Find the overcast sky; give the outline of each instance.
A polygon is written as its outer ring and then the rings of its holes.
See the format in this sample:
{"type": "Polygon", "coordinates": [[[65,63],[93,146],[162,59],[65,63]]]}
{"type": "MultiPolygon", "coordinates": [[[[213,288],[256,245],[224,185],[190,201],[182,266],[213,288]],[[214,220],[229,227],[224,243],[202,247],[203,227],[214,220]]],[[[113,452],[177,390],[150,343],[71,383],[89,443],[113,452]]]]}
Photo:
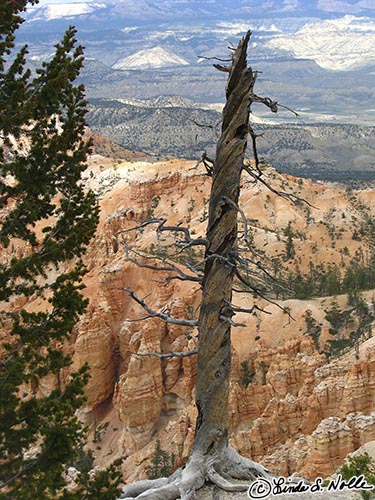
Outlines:
{"type": "Polygon", "coordinates": [[[75,3],[85,1],[83,0],[40,0],[38,4],[35,6],[42,6],[46,4],[62,4],[75,3]]]}
{"type": "MultiPolygon", "coordinates": [[[[317,7],[324,11],[331,11],[354,14],[360,13],[364,9],[368,9],[375,10],[375,0],[316,0],[317,7]]],[[[81,2],[86,0],[40,0],[38,6],[42,6],[48,3],[51,4],[64,4],[81,2]]],[[[301,0],[283,0],[285,6],[287,10],[293,11],[297,5],[301,4],[301,0]]],[[[97,0],[105,3],[106,0],[97,0]]]]}

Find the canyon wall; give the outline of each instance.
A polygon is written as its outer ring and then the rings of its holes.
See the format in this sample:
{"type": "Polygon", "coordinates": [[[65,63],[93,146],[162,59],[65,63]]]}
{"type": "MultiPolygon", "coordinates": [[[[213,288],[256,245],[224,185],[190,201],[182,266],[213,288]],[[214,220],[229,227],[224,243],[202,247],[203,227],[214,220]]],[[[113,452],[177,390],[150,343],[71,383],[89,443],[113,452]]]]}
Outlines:
{"type": "MultiPolygon", "coordinates": [[[[73,356],[73,369],[88,361],[91,375],[86,391],[87,402],[80,416],[90,427],[91,444],[98,464],[106,464],[120,456],[124,458],[124,478],[128,481],[143,477],[158,438],[163,449],[176,455],[176,466],[188,459],[193,440],[196,415],[194,392],[196,373],[196,357],[161,359],[140,354],[190,350],[197,345],[197,330],[166,323],[148,313],[131,298],[126,290],[132,290],[155,311],[163,311],[176,318],[198,318],[200,291],[198,283],[172,278],[167,270],[158,272],[152,268],[156,263],[166,268],[166,247],[172,243],[172,237],[164,232],[158,234],[154,231],[163,218],[168,225],[190,227],[191,236],[204,238],[211,180],[196,163],[176,160],[159,163],[135,162],[110,162],[94,154],[84,180],[97,192],[101,207],[100,225],[85,258],[87,270],[84,293],[91,301],[66,348],[73,356]],[[127,256],[140,261],[144,267],[136,266],[127,256]],[[153,224],[141,225],[147,217],[153,219],[153,224]],[[158,260],[150,259],[151,252],[158,255],[158,260]]],[[[236,315],[235,321],[246,324],[232,329],[232,363],[230,405],[231,442],[242,454],[261,462],[274,472],[286,475],[294,473],[311,478],[329,475],[342,463],[346,455],[375,438],[375,344],[371,336],[372,324],[367,338],[358,348],[329,361],[322,354],[324,343],[332,337],[325,313],[335,300],[341,308],[347,303],[346,295],[306,300],[255,300],[263,312],[236,315]],[[318,345],[307,333],[305,316],[308,309],[322,329],[318,345]],[[244,380],[244,369],[250,379],[244,380]]],[[[352,237],[359,220],[358,210],[343,189],[279,174],[268,167],[262,174],[277,189],[291,192],[308,203],[293,203],[244,178],[241,201],[249,226],[249,234],[260,252],[258,257],[269,263],[281,262],[286,269],[297,264],[302,272],[308,272],[310,264],[338,264],[344,269],[356,253],[366,250],[365,242],[352,237]],[[286,250],[288,224],[292,225],[295,258],[287,260],[286,250]]],[[[192,275],[203,252],[191,249],[188,264],[175,249],[174,264],[192,275]]],[[[233,302],[242,307],[250,307],[255,302],[251,295],[235,293],[233,302]]],[[[375,193],[367,191],[357,195],[369,205],[375,198],[375,193]]],[[[363,296],[370,308],[374,293],[366,292],[363,296]]],[[[43,389],[48,392],[55,382],[46,379],[43,389]]]]}

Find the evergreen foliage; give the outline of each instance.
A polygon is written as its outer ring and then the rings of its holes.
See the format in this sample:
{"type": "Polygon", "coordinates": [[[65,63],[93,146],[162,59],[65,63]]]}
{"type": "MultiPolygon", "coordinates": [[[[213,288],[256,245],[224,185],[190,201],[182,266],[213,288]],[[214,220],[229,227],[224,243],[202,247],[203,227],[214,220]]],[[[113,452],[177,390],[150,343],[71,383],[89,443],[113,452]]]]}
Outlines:
{"type": "Polygon", "coordinates": [[[374,303],[369,306],[358,291],[353,292],[349,292],[346,306],[342,311],[339,307],[339,304],[335,301],[331,301],[330,308],[326,310],[325,318],[330,324],[329,332],[334,338],[328,341],[325,347],[325,353],[327,357],[338,355],[342,354],[344,350],[354,347],[359,351],[359,343],[364,340],[372,336],[372,328],[375,317],[374,312],[374,303]]]}
{"type": "Polygon", "coordinates": [[[350,311],[348,310],[341,311],[337,302],[333,301],[330,308],[326,312],[325,319],[329,322],[331,326],[329,329],[329,333],[332,335],[337,335],[342,327],[346,325],[349,319],[350,315],[350,311]]]}
{"type": "Polygon", "coordinates": [[[167,477],[174,471],[175,458],[174,454],[169,455],[166,451],[161,448],[160,440],[157,440],[155,447],[154,452],[151,458],[151,463],[146,469],[147,479],[157,479],[163,477],[167,477]]]}
{"type": "Polygon", "coordinates": [[[315,347],[318,352],[320,349],[320,342],[319,342],[321,331],[321,325],[317,323],[316,319],[312,316],[312,311],[308,308],[303,316],[305,320],[306,328],[306,334],[307,334],[312,337],[315,347]]]}
{"type": "Polygon", "coordinates": [[[291,222],[289,221],[288,225],[284,230],[284,235],[285,235],[287,239],[285,245],[285,249],[284,260],[290,260],[294,258],[295,256],[295,249],[293,239],[294,233],[291,226],[291,222]]]}
{"type": "Polygon", "coordinates": [[[98,207],[93,193],[84,189],[80,179],[91,146],[84,138],[86,106],[83,86],[74,84],[83,63],[83,48],[77,44],[74,28],[70,27],[60,43],[56,44],[54,56],[32,75],[26,67],[27,46],[14,55],[15,31],[20,25],[27,2],[20,0],[3,0],[0,4],[0,264],[1,337],[9,339],[0,349],[0,499],[25,500],[96,498],[116,498],[119,479],[115,467],[92,478],[82,473],[81,484],[76,492],[67,492],[63,476],[64,468],[77,460],[85,432],[75,413],[85,400],[83,391],[89,375],[87,366],[68,376],[71,359],[60,349],[87,305],[81,294],[84,269],[81,259],[98,223],[98,207]],[[56,388],[48,394],[42,393],[41,382],[47,376],[56,388]],[[37,312],[30,300],[37,299],[40,306],[37,312]]]}
{"type": "MultiPolygon", "coordinates": [[[[352,209],[357,212],[358,216],[353,216],[356,227],[353,233],[353,239],[364,242],[362,246],[358,248],[349,262],[344,262],[343,256],[349,256],[349,249],[345,246],[341,251],[341,263],[320,263],[315,265],[310,260],[308,273],[302,273],[297,263],[294,269],[284,269],[279,258],[274,259],[274,268],[277,263],[277,279],[285,285],[277,290],[276,295],[285,298],[291,296],[298,299],[308,299],[314,297],[322,297],[374,289],[375,285],[375,219],[371,212],[371,209],[356,197],[351,190],[347,196],[352,209]]],[[[293,238],[302,236],[294,231],[290,222],[283,232],[286,237],[283,261],[296,259],[293,243],[293,238]]],[[[334,210],[331,210],[323,223],[327,228],[328,233],[332,240],[332,247],[336,245],[336,240],[340,238],[342,229],[338,230],[332,221],[334,210]]],[[[316,242],[312,248],[312,253],[317,252],[316,242]]]]}
{"type": "Polygon", "coordinates": [[[256,373],[255,372],[250,370],[249,364],[246,360],[240,363],[240,379],[241,385],[245,388],[247,388],[253,381],[256,373]]]}
{"type": "MultiPolygon", "coordinates": [[[[363,475],[368,484],[375,486],[375,465],[372,458],[366,453],[365,454],[350,457],[347,462],[341,468],[340,472],[344,480],[348,481],[354,476],[358,477],[361,475],[363,475]]],[[[364,500],[369,500],[375,498],[375,488],[371,491],[361,491],[361,495],[364,500]]]]}
{"type": "Polygon", "coordinates": [[[326,265],[322,264],[316,265],[310,262],[310,269],[308,274],[302,274],[298,267],[293,271],[286,273],[284,280],[286,284],[285,288],[291,291],[288,295],[298,299],[308,299],[314,297],[332,296],[357,291],[371,290],[375,288],[375,257],[366,262],[358,253],[350,262],[348,266],[345,270],[341,270],[337,264],[330,264],[326,265]]]}

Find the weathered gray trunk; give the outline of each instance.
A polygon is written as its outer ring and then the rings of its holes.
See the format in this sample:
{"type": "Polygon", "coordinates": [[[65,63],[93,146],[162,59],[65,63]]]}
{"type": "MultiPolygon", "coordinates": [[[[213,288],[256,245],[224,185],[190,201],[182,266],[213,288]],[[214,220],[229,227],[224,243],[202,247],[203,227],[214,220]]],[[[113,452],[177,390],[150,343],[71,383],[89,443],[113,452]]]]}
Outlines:
{"type": "Polygon", "coordinates": [[[228,305],[231,301],[237,249],[237,209],[241,175],[247,142],[249,117],[252,91],[255,79],[252,70],[247,67],[246,53],[250,32],[240,43],[234,54],[227,85],[227,101],[223,113],[222,133],[217,146],[209,208],[209,219],[207,233],[208,246],[205,256],[206,260],[203,285],[203,294],[200,311],[199,324],[199,348],[196,393],[196,400],[198,415],[195,439],[193,452],[198,450],[202,453],[214,453],[228,444],[228,403],[231,360],[231,324],[225,319],[232,314],[228,305]]]}
{"type": "Polygon", "coordinates": [[[144,481],[124,487],[123,498],[142,500],[190,500],[195,497],[195,492],[208,480],[220,488],[230,491],[245,491],[252,480],[259,476],[268,476],[268,472],[261,466],[239,455],[228,443],[228,403],[231,360],[230,319],[232,314],[231,303],[237,251],[237,224],[240,183],[249,129],[249,116],[255,78],[251,69],[247,68],[247,48],[250,35],[250,31],[239,45],[233,56],[232,65],[228,69],[227,102],[223,112],[222,134],[218,143],[210,198],[205,269],[203,283],[203,293],[199,321],[199,339],[196,396],[198,415],[193,449],[186,467],[178,470],[170,477],[152,481],[144,481]]]}

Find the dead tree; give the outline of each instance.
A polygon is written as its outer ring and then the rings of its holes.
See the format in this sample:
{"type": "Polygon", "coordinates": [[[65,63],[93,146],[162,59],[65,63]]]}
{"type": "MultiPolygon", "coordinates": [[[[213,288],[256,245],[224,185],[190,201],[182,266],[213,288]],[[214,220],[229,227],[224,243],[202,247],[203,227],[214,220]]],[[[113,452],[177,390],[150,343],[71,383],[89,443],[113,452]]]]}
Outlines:
{"type": "MultiPolygon", "coordinates": [[[[229,444],[228,419],[228,403],[231,360],[231,327],[234,323],[232,317],[237,310],[232,304],[232,294],[234,278],[244,281],[239,274],[238,229],[238,214],[244,215],[238,205],[241,175],[245,170],[253,179],[268,184],[263,179],[256,160],[252,169],[244,165],[245,153],[249,135],[255,145],[255,136],[249,124],[251,104],[255,102],[263,103],[273,111],[277,112],[277,102],[257,96],[253,91],[257,73],[247,66],[247,48],[251,33],[249,31],[232,54],[230,67],[215,65],[220,70],[229,73],[226,91],[226,104],[223,112],[222,133],[217,145],[216,159],[212,168],[212,185],[209,206],[209,218],[205,243],[205,264],[202,283],[202,298],[198,323],[198,358],[196,396],[196,404],[198,411],[194,443],[190,458],[185,467],[178,470],[169,478],[141,481],[124,487],[123,498],[153,500],[195,499],[195,492],[208,480],[220,488],[229,491],[246,491],[251,481],[261,476],[271,476],[265,468],[239,455],[229,444]]],[[[287,193],[277,193],[283,196],[287,193]]]]}

